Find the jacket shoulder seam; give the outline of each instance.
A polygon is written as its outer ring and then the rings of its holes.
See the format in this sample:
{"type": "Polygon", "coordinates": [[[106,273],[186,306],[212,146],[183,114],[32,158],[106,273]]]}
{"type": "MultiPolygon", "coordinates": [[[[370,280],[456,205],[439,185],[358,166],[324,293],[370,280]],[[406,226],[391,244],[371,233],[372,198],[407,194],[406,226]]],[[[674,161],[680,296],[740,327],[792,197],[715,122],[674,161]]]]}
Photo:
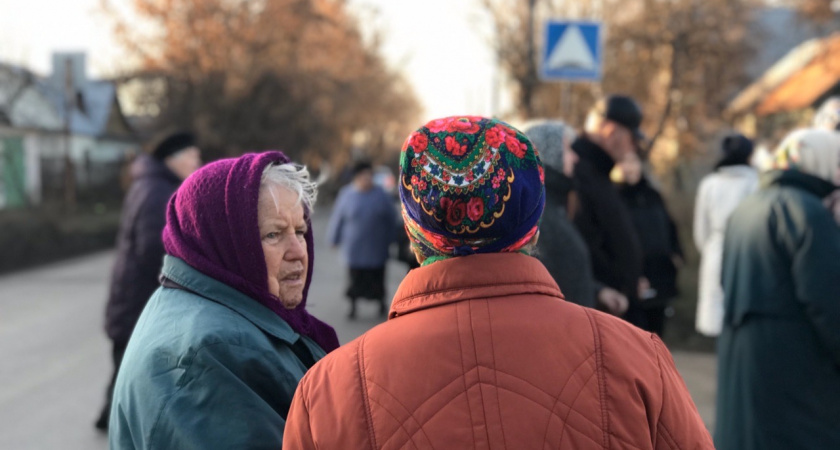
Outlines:
{"type": "Polygon", "coordinates": [[[375,430],[373,425],[371,404],[368,392],[367,381],[364,363],[364,343],[366,336],[363,334],[358,343],[357,360],[359,366],[359,370],[362,394],[363,404],[365,411],[365,416],[368,426],[368,430],[371,441],[371,448],[374,449],[378,448],[376,440],[375,430]]]}
{"type": "Polygon", "coordinates": [[[603,353],[600,330],[592,314],[588,309],[584,309],[589,320],[592,330],[595,347],[596,365],[596,373],[598,374],[599,394],[599,401],[601,413],[603,448],[609,448],[609,439],[610,433],[609,420],[609,416],[606,403],[607,388],[603,366],[603,353]]]}
{"type": "Polygon", "coordinates": [[[655,335],[651,334],[654,350],[657,360],[657,368],[659,372],[661,387],[661,396],[663,404],[657,417],[657,434],[661,434],[668,444],[673,449],[679,449],[681,448],[673,437],[667,427],[662,421],[662,416],[664,412],[665,386],[665,382],[662,367],[662,363],[661,346],[662,346],[655,335]]]}

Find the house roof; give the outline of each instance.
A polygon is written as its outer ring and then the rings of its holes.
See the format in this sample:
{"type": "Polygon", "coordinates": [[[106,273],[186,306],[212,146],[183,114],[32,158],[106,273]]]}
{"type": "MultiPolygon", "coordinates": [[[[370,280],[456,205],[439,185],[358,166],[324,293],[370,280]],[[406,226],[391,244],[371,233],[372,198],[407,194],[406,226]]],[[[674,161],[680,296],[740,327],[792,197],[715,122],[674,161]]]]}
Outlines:
{"type": "Polygon", "coordinates": [[[771,67],[788,53],[803,42],[817,38],[821,38],[840,28],[840,18],[835,18],[822,22],[815,22],[801,16],[794,7],[765,7],[756,10],[754,17],[750,26],[751,32],[759,38],[760,42],[755,54],[747,63],[746,70],[749,77],[753,80],[758,79],[771,67]]]}
{"type": "MultiPolygon", "coordinates": [[[[19,76],[27,78],[24,88],[33,88],[42,96],[48,100],[56,114],[64,121],[69,113],[69,129],[72,134],[102,137],[113,135],[113,131],[109,129],[112,115],[116,114],[123,126],[116,134],[124,134],[118,137],[129,137],[132,133],[130,126],[122,114],[117,97],[115,84],[109,81],[99,80],[77,80],[76,88],[70,105],[66,104],[64,89],[56,86],[53,80],[36,76],[28,69],[0,62],[0,66],[19,76]]],[[[8,116],[14,104],[0,104],[0,111],[5,111],[8,116]]],[[[15,99],[6,99],[6,103],[12,103],[15,99]]]]}
{"type": "Polygon", "coordinates": [[[736,116],[751,112],[761,115],[800,110],[812,106],[828,91],[840,82],[840,31],[825,38],[808,40],[789,52],[766,71],[760,78],[745,89],[730,102],[726,112],[729,116],[736,116]]]}
{"type": "Polygon", "coordinates": [[[114,101],[116,94],[115,86],[109,82],[94,80],[87,81],[78,88],[75,96],[71,101],[70,109],[67,106],[63,89],[58,89],[45,80],[39,80],[38,89],[45,93],[55,107],[63,121],[69,111],[70,118],[69,126],[72,133],[91,136],[102,136],[107,134],[108,119],[113,112],[112,108],[117,105],[114,101]]]}

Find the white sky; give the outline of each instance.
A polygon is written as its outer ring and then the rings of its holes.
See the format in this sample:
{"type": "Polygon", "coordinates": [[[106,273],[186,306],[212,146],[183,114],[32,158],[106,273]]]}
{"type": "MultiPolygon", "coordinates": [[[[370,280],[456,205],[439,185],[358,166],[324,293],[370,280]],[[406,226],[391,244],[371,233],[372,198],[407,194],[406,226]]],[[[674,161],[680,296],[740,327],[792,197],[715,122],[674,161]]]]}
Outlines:
{"type": "MultiPolygon", "coordinates": [[[[488,115],[493,113],[493,87],[498,74],[493,63],[493,53],[488,44],[490,20],[482,11],[477,0],[350,0],[351,7],[362,17],[362,27],[373,25],[383,31],[385,39],[383,50],[390,64],[403,70],[425,108],[424,119],[465,113],[488,115]]],[[[51,52],[56,51],[87,51],[89,73],[95,76],[108,75],[120,68],[121,55],[112,38],[109,23],[98,11],[99,0],[0,0],[0,61],[24,65],[45,76],[50,70],[51,52]]],[[[117,4],[128,4],[127,0],[115,0],[117,4]]]]}

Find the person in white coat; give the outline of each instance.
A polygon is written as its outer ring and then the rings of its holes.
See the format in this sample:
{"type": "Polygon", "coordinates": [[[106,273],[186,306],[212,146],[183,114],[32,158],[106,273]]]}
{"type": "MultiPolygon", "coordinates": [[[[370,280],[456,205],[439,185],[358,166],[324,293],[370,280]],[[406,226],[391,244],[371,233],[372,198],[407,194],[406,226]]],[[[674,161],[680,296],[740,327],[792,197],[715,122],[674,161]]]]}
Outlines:
{"type": "Polygon", "coordinates": [[[696,322],[696,330],[705,336],[716,337],[721,333],[723,317],[723,291],[721,285],[721,270],[724,234],[727,221],[730,215],[745,197],[758,189],[758,173],[749,163],[753,150],[753,142],[738,133],[725,138],[722,143],[723,157],[715,166],[715,171],[704,178],[699,185],[695,206],[693,234],[695,244],[701,254],[696,322]]]}

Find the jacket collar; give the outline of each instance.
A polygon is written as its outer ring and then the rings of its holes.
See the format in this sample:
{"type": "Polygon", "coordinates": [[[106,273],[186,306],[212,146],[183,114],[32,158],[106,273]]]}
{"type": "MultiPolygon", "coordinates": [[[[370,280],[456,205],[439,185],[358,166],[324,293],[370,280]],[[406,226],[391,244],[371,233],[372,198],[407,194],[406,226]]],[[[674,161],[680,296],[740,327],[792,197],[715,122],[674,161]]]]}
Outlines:
{"type": "Polygon", "coordinates": [[[267,333],[290,344],[294,344],[300,337],[283,319],[256,300],[227,285],[209,277],[198,271],[179,258],[165,254],[162,275],[188,290],[209,300],[219,303],[233,310],[267,333]]]}
{"type": "Polygon", "coordinates": [[[575,140],[571,146],[582,161],[587,161],[599,172],[608,176],[615,164],[613,160],[604,149],[589,139],[584,134],[575,140]]]}
{"type": "Polygon", "coordinates": [[[761,184],[763,188],[769,187],[774,185],[783,186],[788,186],[804,190],[820,198],[824,198],[839,188],[828,181],[812,175],[795,170],[773,170],[762,175],[761,184]]]}
{"type": "Polygon", "coordinates": [[[410,271],[398,288],[391,306],[389,319],[421,310],[458,302],[480,298],[484,299],[519,295],[538,294],[564,298],[558,286],[545,267],[536,258],[518,253],[492,253],[457,257],[436,262],[410,271]]]}

